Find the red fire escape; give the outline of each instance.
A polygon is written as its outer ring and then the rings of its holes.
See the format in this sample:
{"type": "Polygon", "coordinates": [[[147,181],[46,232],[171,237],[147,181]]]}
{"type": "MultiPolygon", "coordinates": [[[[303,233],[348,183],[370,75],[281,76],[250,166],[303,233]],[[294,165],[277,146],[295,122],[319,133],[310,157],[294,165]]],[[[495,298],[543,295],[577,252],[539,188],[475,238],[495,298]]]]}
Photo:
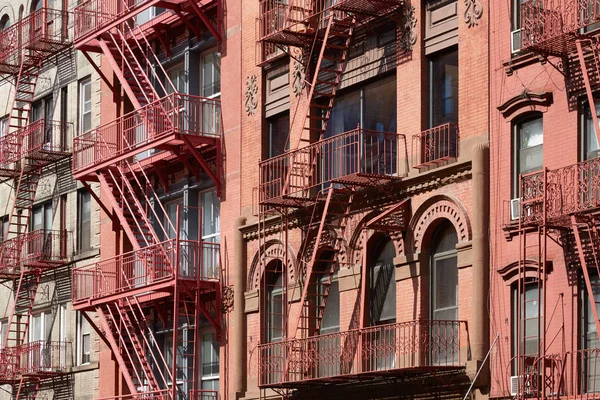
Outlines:
{"type": "MultiPolygon", "coordinates": [[[[263,252],[270,240],[279,239],[286,254],[290,235],[296,229],[302,230],[303,243],[298,254],[297,287],[278,297],[278,305],[266,304],[266,294],[263,298],[263,321],[281,321],[281,327],[271,327],[278,339],[272,340],[264,330],[259,347],[259,385],[261,389],[272,389],[287,397],[298,390],[317,389],[321,392],[310,392],[315,396],[337,396],[335,382],[342,384],[356,382],[360,386],[384,377],[402,379],[408,394],[412,383],[425,379],[432,384],[446,386],[460,385],[461,363],[460,359],[461,337],[466,343],[465,324],[459,321],[412,321],[373,327],[365,327],[366,245],[363,249],[362,282],[351,330],[330,334],[320,332],[333,278],[337,270],[352,267],[353,263],[343,257],[343,250],[357,228],[366,236],[367,228],[388,233],[406,230],[409,217],[409,200],[379,208],[372,205],[375,198],[387,198],[408,170],[408,154],[404,134],[373,131],[361,127],[326,138],[325,132],[354,37],[392,20],[401,20],[404,3],[398,0],[347,0],[332,2],[321,0],[312,2],[265,0],[260,3],[259,31],[261,48],[272,55],[278,49],[300,59],[291,49],[300,48],[304,56],[306,93],[292,113],[290,135],[295,144],[289,152],[260,162],[258,241],[263,252]],[[380,210],[368,223],[361,227],[350,227],[353,215],[373,210],[380,210]],[[298,309],[288,301],[297,295],[299,299],[298,309]],[[439,374],[449,377],[446,381],[439,374]]],[[[267,276],[272,272],[282,274],[282,282],[288,282],[287,269],[281,265],[281,260],[289,260],[289,254],[278,255],[279,261],[264,253],[261,259],[262,293],[268,293],[276,286],[267,276]]],[[[427,160],[438,162],[442,155],[432,154],[427,160]]]]}
{"type": "Polygon", "coordinates": [[[121,254],[73,271],[73,304],[92,324],[113,353],[130,394],[158,399],[177,398],[217,399],[217,392],[200,390],[199,325],[207,320],[219,336],[222,329],[219,244],[201,241],[202,211],[196,207],[180,204],[175,218],[168,214],[158,195],[159,186],[168,193],[171,175],[185,168],[198,178],[205,173],[221,193],[221,101],[177,92],[163,68],[158,53],[169,54],[178,32],[188,30],[199,39],[208,31],[220,42],[221,2],[188,0],[158,1],[88,0],[74,8],[75,30],[75,47],[85,55],[115,94],[120,99],[119,83],[134,110],[75,138],[73,145],[74,176],[84,184],[113,222],[116,234],[122,239],[124,249],[121,254]],[[112,84],[98,68],[89,53],[101,53],[119,82],[112,84]],[[138,25],[138,16],[152,7],[167,9],[146,23],[138,25]],[[157,330],[172,332],[170,345],[160,347],[157,330]],[[99,182],[102,196],[96,196],[89,186],[89,182],[99,182]],[[87,312],[96,312],[99,322],[95,325],[87,312]]]}
{"type": "MultiPolygon", "coordinates": [[[[526,297],[522,305],[519,301],[517,332],[522,332],[523,342],[532,339],[540,344],[534,354],[519,341],[516,355],[511,362],[512,366],[511,391],[519,398],[531,397],[544,398],[557,396],[574,397],[586,396],[595,391],[600,380],[596,371],[600,349],[583,349],[562,354],[548,354],[547,327],[550,321],[536,316],[548,314],[544,311],[553,305],[547,303],[545,282],[548,269],[546,257],[547,239],[557,235],[565,250],[577,248],[578,262],[573,262],[583,277],[597,331],[600,336],[600,322],[597,310],[598,301],[596,277],[600,276],[600,247],[597,212],[600,207],[600,188],[598,184],[600,159],[593,159],[559,169],[542,171],[521,176],[518,231],[520,247],[518,298],[524,296],[526,283],[537,285],[536,295],[526,297]],[[530,325],[536,321],[538,325],[532,330],[530,325]]],[[[542,56],[555,65],[555,57],[561,59],[565,66],[565,76],[571,96],[587,95],[594,124],[596,137],[600,137],[594,93],[600,89],[600,66],[599,39],[593,25],[600,22],[600,11],[595,2],[588,0],[529,0],[521,4],[522,38],[522,49],[542,56]]]]}
{"type": "Polygon", "coordinates": [[[68,372],[66,353],[68,344],[64,342],[36,341],[28,339],[32,310],[41,276],[45,272],[68,263],[72,250],[70,233],[63,230],[31,230],[32,211],[40,177],[46,167],[68,157],[68,151],[61,139],[71,127],[68,123],[46,120],[31,121],[31,112],[37,80],[42,66],[50,56],[55,56],[69,46],[67,28],[68,12],[44,8],[30,14],[0,33],[0,72],[10,77],[14,90],[6,131],[0,139],[0,175],[5,182],[10,182],[14,190],[9,199],[7,207],[8,220],[0,245],[0,280],[12,283],[13,290],[11,302],[7,304],[5,312],[8,316],[6,330],[2,331],[2,348],[0,352],[0,383],[12,385],[13,396],[17,398],[35,398],[38,389],[43,382],[68,372]]]}

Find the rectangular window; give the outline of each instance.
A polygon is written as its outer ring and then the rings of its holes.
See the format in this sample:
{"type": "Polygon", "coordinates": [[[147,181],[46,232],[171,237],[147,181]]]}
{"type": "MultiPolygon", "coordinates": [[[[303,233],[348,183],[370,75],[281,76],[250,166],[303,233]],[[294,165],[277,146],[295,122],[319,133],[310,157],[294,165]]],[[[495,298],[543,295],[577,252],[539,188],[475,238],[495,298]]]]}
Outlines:
{"type": "Polygon", "coordinates": [[[210,390],[219,391],[219,345],[216,339],[215,333],[204,333],[202,336],[202,352],[201,357],[202,361],[201,380],[201,390],[210,390]]]}
{"type": "Polygon", "coordinates": [[[0,217],[0,223],[2,228],[0,231],[0,241],[6,240],[4,239],[7,238],[9,223],[9,217],[10,216],[6,215],[2,217],[0,217]]]}
{"type": "Polygon", "coordinates": [[[8,132],[8,123],[9,119],[8,116],[0,119],[0,137],[5,137],[8,132]]]}
{"type": "Polygon", "coordinates": [[[596,326],[592,303],[595,303],[597,311],[600,314],[600,293],[596,289],[600,283],[600,280],[597,275],[589,277],[594,288],[594,297],[591,301],[584,282],[581,278],[580,288],[581,298],[581,314],[582,318],[581,325],[581,347],[583,351],[581,355],[582,367],[582,383],[584,386],[584,393],[596,393],[600,392],[600,360],[594,350],[600,347],[600,343],[596,326]],[[588,353],[588,349],[593,351],[588,353]]]}
{"type": "MultiPolygon", "coordinates": [[[[598,157],[600,154],[599,148],[590,108],[587,102],[582,104],[583,108],[581,130],[582,134],[581,147],[581,161],[590,160],[598,157]]],[[[596,112],[600,113],[600,101],[595,101],[596,112]]]]}
{"type": "Polygon", "coordinates": [[[85,318],[81,312],[77,312],[77,327],[78,341],[77,345],[78,353],[78,357],[77,357],[79,365],[89,364],[91,359],[91,327],[88,320],[85,318]]]}
{"type": "Polygon", "coordinates": [[[187,74],[185,68],[185,64],[181,63],[166,69],[166,72],[168,80],[165,80],[165,88],[168,94],[175,92],[184,94],[187,93],[186,85],[187,79],[187,74]]]}
{"type": "Polygon", "coordinates": [[[515,358],[513,369],[515,375],[518,370],[517,363],[521,361],[521,373],[527,372],[533,365],[534,360],[539,351],[540,337],[540,333],[543,328],[543,317],[542,313],[543,307],[541,303],[541,288],[539,288],[537,283],[525,284],[520,295],[520,299],[516,286],[513,290],[512,312],[513,324],[513,356],[519,354],[524,355],[522,359],[515,358]]]}
{"type": "Polygon", "coordinates": [[[86,132],[92,129],[92,91],[91,78],[87,78],[79,82],[79,132],[82,133],[86,132]]]}
{"type": "Polygon", "coordinates": [[[272,158],[282,154],[289,149],[289,131],[290,127],[289,112],[284,113],[267,119],[266,158],[272,158]]]}
{"type": "Polygon", "coordinates": [[[85,190],[81,190],[77,192],[78,197],[77,210],[78,217],[77,224],[77,242],[79,251],[85,251],[91,248],[91,194],[85,190]]]}
{"type": "MultiPolygon", "coordinates": [[[[207,243],[220,243],[220,201],[215,190],[210,191],[201,193],[202,221],[202,242],[207,243]]],[[[208,277],[218,277],[220,264],[219,263],[219,250],[216,246],[206,245],[203,253],[202,268],[203,268],[202,275],[208,277]]]]}
{"type": "Polygon", "coordinates": [[[30,231],[43,230],[51,230],[52,228],[53,215],[52,202],[51,201],[41,204],[37,205],[33,207],[32,213],[32,217],[30,225],[30,231]]]}
{"type": "Polygon", "coordinates": [[[219,97],[221,92],[221,81],[220,77],[221,61],[221,54],[216,51],[215,51],[202,55],[201,67],[202,69],[202,96],[205,97],[212,98],[219,97]]]}
{"type": "Polygon", "coordinates": [[[431,128],[448,123],[456,124],[458,121],[458,90],[459,86],[458,77],[458,51],[456,48],[452,51],[434,54],[429,61],[429,127],[431,128]]]}
{"type": "Polygon", "coordinates": [[[514,149],[514,165],[513,169],[514,173],[513,197],[520,197],[519,188],[519,176],[541,170],[543,166],[543,121],[541,115],[536,115],[522,120],[515,124],[514,129],[514,137],[513,141],[514,149]]]}
{"type": "Polygon", "coordinates": [[[3,348],[5,343],[4,342],[6,338],[6,336],[8,332],[8,321],[6,320],[4,320],[0,322],[0,353],[3,348]]]}

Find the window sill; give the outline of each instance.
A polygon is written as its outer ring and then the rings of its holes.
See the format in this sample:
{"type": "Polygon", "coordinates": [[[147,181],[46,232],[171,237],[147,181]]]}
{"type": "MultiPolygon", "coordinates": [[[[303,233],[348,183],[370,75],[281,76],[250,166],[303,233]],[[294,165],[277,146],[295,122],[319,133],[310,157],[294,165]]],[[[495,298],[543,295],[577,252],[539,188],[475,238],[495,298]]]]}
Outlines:
{"type": "Polygon", "coordinates": [[[92,362],[85,364],[81,365],[72,367],[71,370],[72,373],[77,373],[89,371],[94,370],[99,368],[99,363],[97,362],[92,362]]]}
{"type": "Polygon", "coordinates": [[[547,61],[541,56],[530,52],[524,52],[523,54],[519,54],[512,56],[510,60],[503,62],[503,66],[507,75],[507,76],[511,76],[515,71],[525,67],[539,62],[543,64],[547,61]]]}
{"type": "Polygon", "coordinates": [[[80,251],[73,256],[73,262],[77,262],[83,260],[93,258],[99,255],[100,253],[99,247],[86,250],[80,251]]]}

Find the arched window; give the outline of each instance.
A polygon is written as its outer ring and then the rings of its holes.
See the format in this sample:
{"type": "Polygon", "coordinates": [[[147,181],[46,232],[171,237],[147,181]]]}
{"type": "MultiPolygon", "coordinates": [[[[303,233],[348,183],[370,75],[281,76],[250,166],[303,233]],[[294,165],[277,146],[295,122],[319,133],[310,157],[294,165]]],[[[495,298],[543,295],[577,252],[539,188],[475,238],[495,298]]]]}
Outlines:
{"type": "Polygon", "coordinates": [[[340,324],[340,304],[339,287],[337,275],[337,265],[334,259],[334,252],[330,250],[324,250],[320,256],[320,262],[316,267],[319,272],[316,276],[315,282],[316,288],[315,307],[313,307],[315,314],[315,325],[319,324],[318,334],[325,334],[339,332],[340,324]],[[331,268],[335,268],[333,274],[331,274],[331,268]]]}
{"type": "Polygon", "coordinates": [[[456,246],[458,242],[457,234],[451,222],[445,221],[437,227],[432,236],[430,255],[430,316],[432,320],[430,328],[431,341],[440,345],[432,346],[431,361],[434,365],[452,364],[458,361],[459,351],[456,340],[459,333],[458,321],[458,271],[456,246]]]}
{"type": "Polygon", "coordinates": [[[36,11],[41,9],[43,5],[43,0],[35,0],[32,2],[31,11],[32,13],[36,11]]]}
{"type": "Polygon", "coordinates": [[[396,256],[394,244],[388,236],[378,242],[373,252],[372,262],[369,269],[369,321],[371,326],[393,323],[396,321],[396,292],[395,269],[393,262],[394,257],[396,256]]]}
{"type": "Polygon", "coordinates": [[[0,31],[2,31],[8,28],[11,24],[10,17],[6,14],[4,14],[0,20],[0,31]]]}
{"type": "Polygon", "coordinates": [[[271,262],[267,267],[267,273],[265,285],[265,313],[264,317],[265,327],[264,334],[266,342],[280,342],[284,337],[285,288],[283,278],[282,263],[278,260],[271,262]]]}

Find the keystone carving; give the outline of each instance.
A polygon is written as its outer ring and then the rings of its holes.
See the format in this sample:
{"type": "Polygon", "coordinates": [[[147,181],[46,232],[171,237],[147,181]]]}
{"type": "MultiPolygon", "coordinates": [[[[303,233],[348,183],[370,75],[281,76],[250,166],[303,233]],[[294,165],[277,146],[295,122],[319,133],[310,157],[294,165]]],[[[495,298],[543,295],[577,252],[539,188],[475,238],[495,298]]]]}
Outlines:
{"type": "Polygon", "coordinates": [[[473,27],[478,25],[478,20],[482,17],[483,13],[483,7],[479,0],[464,0],[466,8],[464,15],[464,19],[469,28],[473,27]]]}
{"type": "Polygon", "coordinates": [[[409,6],[405,8],[404,15],[404,28],[402,34],[401,45],[405,51],[410,51],[416,43],[418,38],[417,27],[416,8],[413,6],[409,6]]]}
{"type": "Polygon", "coordinates": [[[304,65],[298,59],[302,57],[301,51],[297,51],[297,56],[294,60],[293,64],[292,79],[292,89],[295,97],[300,96],[304,88],[305,84],[305,72],[304,65]]]}

